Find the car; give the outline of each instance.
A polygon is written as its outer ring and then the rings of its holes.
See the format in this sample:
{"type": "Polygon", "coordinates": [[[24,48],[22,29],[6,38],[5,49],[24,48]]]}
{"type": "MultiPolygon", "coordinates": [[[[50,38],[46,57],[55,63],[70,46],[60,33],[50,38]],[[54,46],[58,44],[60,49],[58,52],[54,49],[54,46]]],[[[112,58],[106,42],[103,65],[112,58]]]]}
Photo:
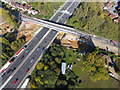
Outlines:
{"type": "Polygon", "coordinates": [[[15,57],[14,57],[8,62],[12,63],[15,59],[15,57]]]}
{"type": "Polygon", "coordinates": [[[22,48],[26,48],[28,46],[26,45],[22,48]]]}
{"type": "Polygon", "coordinates": [[[47,42],[46,40],[44,43],[44,46],[47,42]]]}
{"type": "Polygon", "coordinates": [[[3,77],[6,73],[5,73],[1,76],[3,77]]]}
{"type": "Polygon", "coordinates": [[[27,48],[25,52],[26,52],[27,54],[28,50],[27,48]]]}
{"type": "Polygon", "coordinates": [[[18,78],[14,81],[13,85],[15,85],[17,83],[18,79],[18,78]]]}
{"type": "Polygon", "coordinates": [[[12,71],[13,72],[16,68],[15,66],[12,71]]]}
{"type": "Polygon", "coordinates": [[[109,71],[109,75],[113,77],[114,77],[114,74],[110,72],[109,71]]]}
{"type": "Polygon", "coordinates": [[[7,72],[7,75],[11,70],[10,68],[7,72]]]}
{"type": "Polygon", "coordinates": [[[31,62],[33,62],[34,58],[32,58],[31,62]]]}
{"type": "Polygon", "coordinates": [[[58,32],[54,30],[53,33],[58,32]]]}
{"type": "Polygon", "coordinates": [[[45,48],[44,46],[42,49],[42,52],[45,48]]]}
{"type": "Polygon", "coordinates": [[[36,49],[39,50],[41,48],[39,47],[36,49]]]}
{"type": "Polygon", "coordinates": [[[26,72],[27,74],[29,70],[29,67],[26,72]]]}
{"type": "Polygon", "coordinates": [[[24,58],[24,54],[21,58],[22,60],[24,58]]]}

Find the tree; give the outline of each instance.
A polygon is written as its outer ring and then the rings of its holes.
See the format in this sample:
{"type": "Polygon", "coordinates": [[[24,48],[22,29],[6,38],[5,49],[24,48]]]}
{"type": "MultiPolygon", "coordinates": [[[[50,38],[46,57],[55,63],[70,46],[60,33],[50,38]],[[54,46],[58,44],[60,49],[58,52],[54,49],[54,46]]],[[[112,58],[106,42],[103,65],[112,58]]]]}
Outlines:
{"type": "Polygon", "coordinates": [[[59,75],[61,71],[60,70],[59,68],[56,68],[55,71],[57,74],[58,75],[59,75]]]}
{"type": "Polygon", "coordinates": [[[52,56],[56,57],[58,55],[57,51],[53,50],[55,51],[52,51],[52,56]]]}
{"type": "MultiPolygon", "coordinates": [[[[8,45],[10,44],[8,40],[6,38],[2,37],[2,43],[8,45]]],[[[0,36],[0,38],[1,38],[1,37],[0,36]]]]}
{"type": "Polygon", "coordinates": [[[61,57],[65,56],[64,55],[64,52],[62,50],[60,53],[61,57]]]}
{"type": "Polygon", "coordinates": [[[36,67],[38,71],[39,70],[40,70],[44,67],[44,63],[43,62],[39,62],[36,67]]]}
{"type": "Polygon", "coordinates": [[[59,65],[61,63],[61,59],[57,57],[56,56],[55,60],[59,65]]]}
{"type": "Polygon", "coordinates": [[[105,59],[102,58],[101,55],[98,54],[98,51],[97,51],[87,54],[83,63],[82,70],[87,70],[89,72],[90,78],[94,80],[95,81],[102,79],[107,80],[109,76],[108,75],[107,68],[106,70],[105,63],[105,59]]]}
{"type": "Polygon", "coordinates": [[[11,43],[11,48],[12,50],[16,50],[19,46],[17,45],[15,41],[11,43]]]}
{"type": "Polygon", "coordinates": [[[48,68],[49,67],[45,65],[44,68],[44,70],[47,70],[48,68]]]}
{"type": "Polygon", "coordinates": [[[6,37],[7,39],[8,40],[9,40],[10,44],[11,42],[16,40],[16,33],[7,33],[6,37]]]}

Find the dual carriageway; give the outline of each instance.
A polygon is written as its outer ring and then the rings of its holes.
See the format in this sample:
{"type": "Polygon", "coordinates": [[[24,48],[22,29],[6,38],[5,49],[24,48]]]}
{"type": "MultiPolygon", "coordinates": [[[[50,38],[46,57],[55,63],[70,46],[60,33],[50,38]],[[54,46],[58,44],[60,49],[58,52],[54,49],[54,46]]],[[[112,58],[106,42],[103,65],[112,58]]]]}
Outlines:
{"type": "MultiPolygon", "coordinates": [[[[45,27],[41,29],[40,30],[37,34],[37,36],[36,34],[27,45],[27,46],[21,54],[15,57],[15,59],[11,65],[2,73],[3,77],[2,75],[2,80],[0,81],[1,83],[1,89],[4,88],[20,88],[23,83],[25,80],[32,72],[37,63],[41,58],[43,54],[43,53],[49,46],[55,38],[57,35],[58,31],[56,31],[52,29],[46,28],[45,27]],[[6,72],[11,71],[8,73],[6,72]],[[27,74],[26,72],[27,70],[27,74]]],[[[55,22],[64,23],[65,23],[65,22],[70,15],[68,13],[67,15],[63,13],[59,12],[56,12],[50,20],[55,22]]],[[[65,10],[65,9],[69,11],[71,14],[80,2],[74,0],[73,2],[69,2],[69,1],[64,4],[59,10],[65,10]]]]}

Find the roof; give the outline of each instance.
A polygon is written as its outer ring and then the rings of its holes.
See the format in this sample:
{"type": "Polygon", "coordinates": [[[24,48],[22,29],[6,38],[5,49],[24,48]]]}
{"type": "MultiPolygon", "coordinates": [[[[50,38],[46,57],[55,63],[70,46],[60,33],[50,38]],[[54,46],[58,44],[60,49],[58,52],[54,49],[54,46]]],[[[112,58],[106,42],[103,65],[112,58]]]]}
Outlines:
{"type": "Polygon", "coordinates": [[[62,74],[65,74],[66,67],[66,63],[64,61],[62,64],[62,70],[61,68],[62,74]]]}
{"type": "Polygon", "coordinates": [[[116,16],[115,15],[111,13],[110,16],[112,19],[116,18],[116,16]]]}
{"type": "Polygon", "coordinates": [[[110,8],[113,2],[111,0],[107,5],[108,8],[110,8]]]}
{"type": "Polygon", "coordinates": [[[120,20],[120,18],[118,18],[113,20],[116,22],[119,22],[120,20]]]}

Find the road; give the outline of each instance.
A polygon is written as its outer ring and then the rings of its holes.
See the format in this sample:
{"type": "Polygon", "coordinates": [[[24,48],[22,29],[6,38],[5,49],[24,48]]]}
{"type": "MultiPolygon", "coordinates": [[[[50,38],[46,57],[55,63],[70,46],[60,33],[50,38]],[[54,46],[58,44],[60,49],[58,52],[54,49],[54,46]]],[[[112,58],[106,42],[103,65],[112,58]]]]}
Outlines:
{"type": "MultiPolygon", "coordinates": [[[[42,21],[38,19],[28,18],[30,17],[23,17],[27,19],[28,19],[37,24],[43,25],[44,26],[58,31],[62,31],[63,32],[72,34],[78,36],[86,36],[91,37],[91,40],[94,46],[98,46],[103,49],[106,49],[107,46],[109,48],[111,52],[113,52],[117,54],[120,54],[120,52],[117,51],[120,49],[120,43],[119,43],[116,41],[114,41],[114,44],[110,43],[110,39],[108,39],[98,36],[86,33],[82,31],[77,31],[76,29],[69,27],[58,24],[52,22],[44,21],[42,19],[42,21]]],[[[61,15],[63,17],[59,18],[59,23],[62,23],[66,21],[67,17],[71,16],[68,14],[61,14],[63,15],[59,14],[58,14],[56,15],[61,15]]],[[[71,11],[72,13],[72,10],[68,10],[71,11]]],[[[74,2],[73,4],[75,5],[74,2]]],[[[71,7],[73,6],[72,4],[71,7]]],[[[54,19],[56,19],[55,17],[54,19]]]]}
{"type": "MultiPolygon", "coordinates": [[[[29,67],[30,70],[31,68],[38,59],[40,55],[41,55],[44,50],[42,50],[44,46],[46,48],[50,43],[52,39],[56,36],[57,32],[57,31],[47,29],[49,28],[44,28],[32,39],[27,48],[28,52],[26,54],[26,50],[19,56],[21,57],[16,58],[15,62],[9,67],[10,68],[6,70],[8,71],[10,69],[12,70],[15,66],[17,69],[13,72],[9,72],[9,74],[7,74],[4,76],[2,84],[4,83],[9,76],[13,76],[12,77],[8,83],[6,84],[4,88],[17,88],[21,82],[22,81],[26,79],[24,78],[26,75],[26,71],[29,67]],[[41,41],[41,38],[45,36],[43,35],[47,32],[48,32],[47,36],[41,41]],[[17,78],[18,78],[18,82],[14,85],[13,84],[16,79],[17,78]],[[21,58],[24,54],[24,58],[21,59],[21,58]],[[38,51],[37,48],[40,47],[40,48],[38,51]],[[34,57],[34,59],[31,63],[31,61],[34,57]],[[44,42],[46,41],[47,43],[44,42]]],[[[70,5],[73,6],[71,7],[73,8],[69,7],[72,9],[71,12],[75,9],[73,7],[75,7],[77,7],[72,5],[70,4],[73,4],[75,3],[69,2],[65,4],[63,8],[65,9],[69,9],[68,8],[69,5],[70,6],[70,5]],[[65,6],[68,5],[68,6],[67,7],[65,6]]],[[[64,14],[59,14],[59,12],[57,12],[57,14],[50,20],[55,21],[57,20],[56,18],[59,17],[58,19],[60,18],[61,15],[64,15],[61,18],[65,15],[64,14]]],[[[66,17],[66,20],[61,20],[64,23],[67,19],[66,17]]],[[[58,23],[59,21],[59,20],[57,21],[58,23]]]]}
{"type": "Polygon", "coordinates": [[[12,71],[7,74],[6,72],[10,71],[8,70],[13,70],[16,66],[16,69],[18,65],[19,66],[25,57],[31,52],[34,47],[42,38],[48,30],[49,29],[45,28],[43,29],[35,36],[39,38],[37,40],[36,38],[32,39],[32,40],[28,45],[28,49],[27,47],[28,52],[24,51],[26,52],[21,53],[20,57],[17,57],[15,61],[15,63],[14,61],[10,67],[7,67],[10,69],[7,69],[5,73],[6,73],[2,78],[2,84],[6,81],[10,74],[11,76],[12,72],[12,71]],[[23,59],[20,58],[24,55],[23,59]]]}
{"type": "MultiPolygon", "coordinates": [[[[120,52],[118,51],[120,48],[120,43],[116,41],[114,41],[114,44],[110,43],[110,39],[108,39],[98,36],[90,34],[88,34],[84,32],[76,30],[76,29],[65,26],[59,24],[53,23],[55,22],[51,22],[45,21],[44,23],[44,19],[42,22],[40,19],[31,18],[22,16],[25,18],[32,21],[37,24],[43,25],[45,27],[51,28],[55,30],[60,31],[67,33],[73,34],[78,36],[82,36],[80,35],[85,36],[91,37],[91,40],[93,44],[91,45],[98,46],[103,49],[107,50],[106,46],[107,47],[111,50],[108,51],[113,52],[117,54],[120,54],[120,52]]],[[[56,14],[58,15],[57,16],[53,18],[53,21],[57,19],[59,20],[59,23],[62,23],[66,21],[67,17],[71,16],[69,15],[71,14],[63,14],[60,12],[56,14]],[[61,19],[60,17],[61,14],[61,19]]],[[[70,6],[70,8],[68,8],[68,11],[72,13],[74,11],[73,7],[76,5],[77,7],[77,3],[75,2],[71,5],[68,3],[70,6]]],[[[64,10],[64,7],[61,9],[64,10]]]]}

